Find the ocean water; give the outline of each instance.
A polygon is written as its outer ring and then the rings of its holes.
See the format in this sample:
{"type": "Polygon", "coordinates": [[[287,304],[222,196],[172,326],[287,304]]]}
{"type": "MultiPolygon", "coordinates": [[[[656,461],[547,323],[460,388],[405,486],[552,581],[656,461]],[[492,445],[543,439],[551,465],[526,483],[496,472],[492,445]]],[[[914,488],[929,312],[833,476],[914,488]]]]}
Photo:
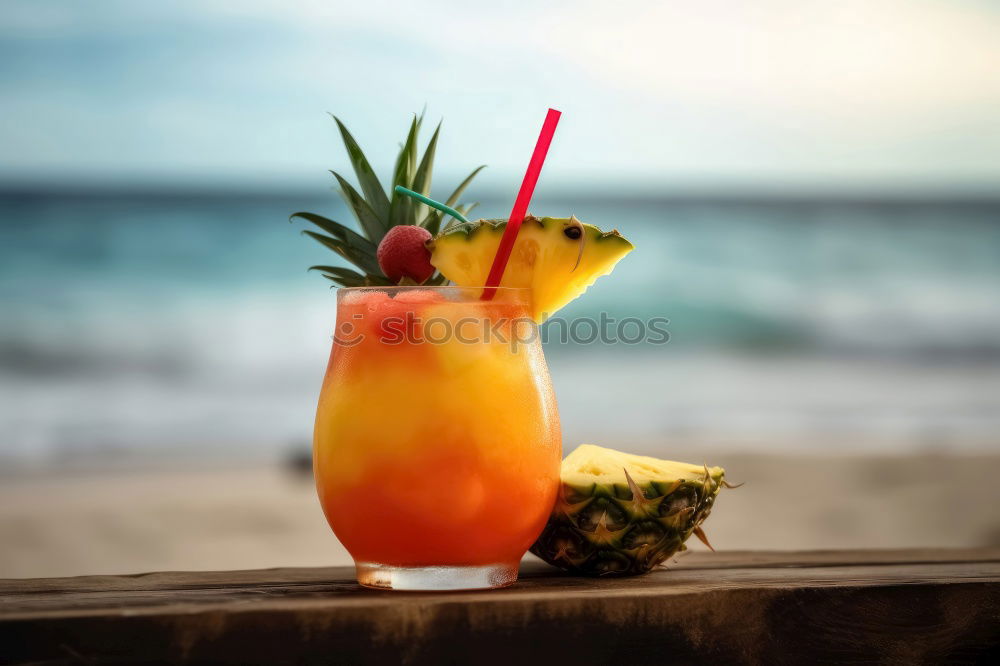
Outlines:
{"type": "MultiPolygon", "coordinates": [[[[584,193],[537,200],[534,212],[576,216],[605,228],[616,227],[638,247],[618,268],[560,314],[564,317],[668,318],[671,341],[665,345],[547,344],[568,446],[588,439],[611,446],[621,440],[661,443],[691,437],[717,447],[812,447],[833,440],[899,449],[1000,446],[1000,202],[898,201],[608,198],[584,193]]],[[[303,209],[350,221],[337,197],[259,193],[5,193],[0,202],[0,465],[182,456],[269,457],[306,445],[335,319],[335,293],[308,265],[331,262],[332,254],[299,233],[305,225],[286,221],[290,212],[303,209]]],[[[510,202],[494,196],[476,213],[502,217],[510,202]]],[[[372,397],[390,406],[416,387],[401,387],[400,394],[372,397]]]]}

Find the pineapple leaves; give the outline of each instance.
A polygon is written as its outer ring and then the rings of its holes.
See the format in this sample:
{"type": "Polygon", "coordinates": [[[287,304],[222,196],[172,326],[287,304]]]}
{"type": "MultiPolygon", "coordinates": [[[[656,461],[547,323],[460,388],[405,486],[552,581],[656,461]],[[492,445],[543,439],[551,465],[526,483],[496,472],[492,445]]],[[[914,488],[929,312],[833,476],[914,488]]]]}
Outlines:
{"type": "Polygon", "coordinates": [[[309,270],[317,270],[322,272],[326,278],[340,285],[350,287],[365,286],[366,277],[352,270],[340,267],[318,265],[309,267],[309,270]]]}
{"type": "Polygon", "coordinates": [[[344,125],[337,117],[333,116],[339,128],[343,141],[356,176],[374,214],[380,220],[387,220],[389,215],[389,200],[378,179],[360,147],[344,125]]]}
{"type": "MultiPolygon", "coordinates": [[[[455,206],[455,204],[475,177],[487,165],[480,165],[469,174],[459,185],[446,201],[446,205],[451,206],[455,206]]],[[[433,236],[439,232],[444,215],[439,211],[433,210],[421,221],[420,225],[427,229],[433,236]]],[[[467,207],[459,206],[455,209],[465,216],[478,204],[473,204],[467,207]]],[[[458,220],[453,220],[445,227],[447,228],[458,222],[458,220]]]]}
{"type": "MultiPolygon", "coordinates": [[[[479,201],[474,203],[458,206],[455,210],[465,217],[468,218],[471,211],[479,205],[479,201]]],[[[446,226],[445,224],[445,231],[457,225],[462,224],[462,222],[456,218],[452,218],[446,226]]],[[[432,232],[428,226],[428,230],[433,234],[437,234],[437,228],[436,226],[432,232]]]]}
{"type": "Polygon", "coordinates": [[[454,206],[455,204],[478,173],[487,166],[485,165],[481,165],[473,170],[470,175],[463,180],[452,194],[446,201],[446,205],[450,206],[454,206]]]}
{"type": "Polygon", "coordinates": [[[389,214],[389,227],[413,223],[410,210],[413,204],[412,200],[408,197],[400,195],[393,190],[398,185],[411,189],[414,172],[416,168],[417,136],[422,120],[422,115],[413,117],[406,140],[401,149],[397,158],[391,185],[392,193],[389,214]]]}
{"type": "Polygon", "coordinates": [[[480,205],[478,201],[470,204],[466,204],[458,207],[456,210],[468,219],[469,215],[473,209],[480,205]]]}
{"type": "Polygon", "coordinates": [[[306,212],[296,212],[290,216],[289,221],[295,218],[301,218],[313,224],[342,241],[355,250],[375,256],[377,248],[375,244],[346,226],[322,216],[306,212]]]}
{"type": "Polygon", "coordinates": [[[368,275],[369,276],[362,275],[353,270],[341,267],[322,265],[318,265],[309,267],[309,270],[316,270],[322,272],[324,277],[342,286],[349,287],[384,286],[391,284],[387,279],[368,275]]]}
{"type": "MultiPolygon", "coordinates": [[[[309,230],[302,231],[355,267],[351,268],[323,265],[312,266],[310,270],[321,271],[326,278],[342,286],[380,286],[389,284],[376,259],[378,244],[393,226],[418,224],[434,235],[438,234],[445,215],[394,191],[397,184],[426,196],[430,195],[433,172],[441,126],[440,121],[421,155],[417,140],[424,117],[423,111],[411,117],[405,141],[401,144],[394,166],[389,191],[383,188],[370,163],[354,138],[340,119],[333,115],[357,181],[356,187],[334,170],[330,172],[336,179],[343,199],[358,222],[356,229],[314,213],[296,212],[288,220],[299,218],[317,227],[320,232],[309,230]]],[[[485,165],[477,168],[463,180],[447,200],[447,204],[466,216],[476,204],[456,205],[468,186],[485,165]]],[[[440,285],[448,280],[436,272],[425,284],[440,285]]]]}
{"type": "MultiPolygon", "coordinates": [[[[408,188],[426,196],[429,196],[432,178],[433,164],[435,157],[437,143],[441,126],[439,122],[426,148],[418,166],[413,176],[412,183],[408,188]]],[[[413,210],[411,218],[415,221],[418,211],[433,210],[423,204],[410,200],[409,204],[413,210]]]]}
{"type": "Polygon", "coordinates": [[[381,275],[382,273],[375,256],[358,251],[339,239],[321,234],[308,230],[301,232],[307,235],[336,253],[348,261],[356,265],[370,275],[381,275]]]}
{"type": "Polygon", "coordinates": [[[435,158],[436,150],[441,124],[440,122],[434,132],[428,144],[420,163],[415,172],[410,189],[426,196],[429,195],[432,179],[433,163],[435,158]]]}
{"type": "Polygon", "coordinates": [[[373,244],[377,245],[388,230],[391,225],[384,224],[369,204],[354,188],[350,183],[336,172],[331,171],[341,187],[343,197],[364,231],[373,244]]]}
{"type": "Polygon", "coordinates": [[[424,227],[433,236],[437,235],[440,229],[443,213],[432,209],[418,225],[424,227]]]}

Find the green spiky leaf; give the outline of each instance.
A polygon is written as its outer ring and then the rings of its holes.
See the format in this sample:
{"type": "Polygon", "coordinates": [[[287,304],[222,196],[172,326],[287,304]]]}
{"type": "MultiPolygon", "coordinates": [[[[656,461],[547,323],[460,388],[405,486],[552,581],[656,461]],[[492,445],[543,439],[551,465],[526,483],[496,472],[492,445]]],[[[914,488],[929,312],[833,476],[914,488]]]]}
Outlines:
{"type": "Polygon", "coordinates": [[[335,115],[333,117],[339,128],[343,141],[356,176],[368,202],[378,219],[387,221],[389,210],[389,201],[383,188],[363,152],[353,137],[341,121],[335,115]]]}
{"type": "MultiPolygon", "coordinates": [[[[475,177],[487,165],[480,165],[469,174],[459,185],[446,201],[446,205],[455,207],[455,204],[475,177]]],[[[432,235],[436,235],[440,229],[444,214],[439,211],[431,210],[420,224],[429,231],[432,235]]],[[[460,206],[455,208],[466,217],[467,211],[460,210],[460,206]]],[[[459,221],[453,220],[446,226],[449,227],[459,221]]]]}
{"type": "Polygon", "coordinates": [[[391,199],[389,216],[390,226],[413,224],[411,212],[414,203],[411,198],[399,194],[394,191],[395,186],[399,185],[411,189],[413,174],[416,168],[417,136],[423,118],[414,116],[406,140],[401,149],[396,161],[392,183],[393,190],[391,199]]]}
{"type": "MultiPolygon", "coordinates": [[[[479,202],[473,202],[475,203],[458,206],[455,210],[464,216],[467,220],[470,217],[471,211],[479,205],[479,202]]],[[[461,221],[453,217],[445,227],[445,230],[448,230],[455,226],[463,224],[461,221]]],[[[437,234],[436,230],[431,233],[437,234]]]]}
{"type": "Polygon", "coordinates": [[[349,182],[336,172],[330,172],[336,178],[341,189],[342,197],[358,221],[362,229],[373,244],[377,245],[391,226],[379,218],[369,203],[354,188],[349,182]]]}
{"type": "MultiPolygon", "coordinates": [[[[438,139],[441,126],[439,122],[425,150],[420,162],[413,177],[410,189],[426,196],[429,196],[432,179],[433,163],[435,158],[438,139]]],[[[431,209],[425,205],[411,201],[414,217],[422,211],[431,209]]]]}
{"type": "Polygon", "coordinates": [[[342,286],[351,287],[365,286],[366,277],[352,270],[340,267],[318,265],[312,266],[308,270],[317,270],[322,272],[324,277],[342,286]]]}
{"type": "MultiPolygon", "coordinates": [[[[343,224],[317,214],[305,212],[294,213],[289,219],[300,218],[316,226],[326,234],[307,230],[303,232],[355,266],[360,272],[347,268],[321,265],[313,268],[323,272],[325,278],[345,286],[380,285],[389,284],[376,259],[377,247],[387,231],[394,226],[419,224],[434,234],[438,233],[443,218],[442,214],[393,191],[397,184],[429,196],[441,124],[437,126],[422,155],[418,148],[418,136],[424,116],[423,112],[411,119],[405,141],[401,144],[391,179],[392,193],[388,195],[356,141],[338,117],[332,115],[337,125],[358,183],[357,188],[335,171],[331,171],[338,183],[342,197],[356,219],[361,233],[343,224]]],[[[455,205],[472,180],[485,167],[479,166],[461,183],[448,199],[448,205],[467,215],[474,205],[455,205]]],[[[441,284],[448,281],[437,272],[426,284],[441,284]]]]}
{"type": "Polygon", "coordinates": [[[459,185],[452,194],[446,201],[446,205],[454,207],[458,200],[478,173],[487,166],[485,165],[481,165],[474,169],[459,185]]]}
{"type": "Polygon", "coordinates": [[[295,218],[300,218],[310,222],[360,252],[375,256],[377,247],[374,243],[344,225],[319,215],[306,212],[298,212],[290,215],[290,221],[295,218]]]}
{"type": "Polygon", "coordinates": [[[354,264],[369,274],[381,275],[381,270],[375,257],[357,251],[339,239],[314,232],[304,229],[303,233],[309,236],[350,262],[354,264]]]}
{"type": "Polygon", "coordinates": [[[347,268],[332,266],[319,265],[311,267],[309,270],[316,270],[322,272],[324,277],[342,286],[349,287],[359,287],[386,286],[390,284],[389,279],[376,277],[369,275],[363,275],[347,268]]]}
{"type": "Polygon", "coordinates": [[[456,210],[468,219],[471,215],[471,211],[481,204],[478,202],[474,202],[469,204],[460,205],[456,210]]]}
{"type": "Polygon", "coordinates": [[[441,123],[439,122],[424,152],[419,165],[416,170],[413,177],[411,189],[426,196],[429,195],[432,179],[433,165],[436,154],[436,149],[441,127],[441,123]]]}

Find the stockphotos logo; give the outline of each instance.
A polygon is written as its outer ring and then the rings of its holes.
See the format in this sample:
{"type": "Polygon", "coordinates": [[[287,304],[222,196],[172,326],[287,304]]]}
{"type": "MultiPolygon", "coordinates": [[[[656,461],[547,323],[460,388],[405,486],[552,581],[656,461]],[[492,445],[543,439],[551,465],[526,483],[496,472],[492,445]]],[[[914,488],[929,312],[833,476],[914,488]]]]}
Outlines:
{"type": "Polygon", "coordinates": [[[592,344],[615,345],[662,345],[670,342],[669,319],[660,317],[644,319],[633,317],[618,319],[603,312],[597,318],[585,317],[568,320],[556,317],[549,319],[541,327],[531,318],[493,318],[465,317],[457,319],[440,317],[421,318],[408,311],[403,316],[379,318],[375,327],[368,328],[361,325],[365,315],[354,314],[351,320],[339,322],[333,340],[339,346],[350,347],[365,341],[370,336],[374,336],[379,343],[389,345],[414,344],[506,344],[515,352],[520,345],[554,341],[563,344],[588,345],[592,344]]]}

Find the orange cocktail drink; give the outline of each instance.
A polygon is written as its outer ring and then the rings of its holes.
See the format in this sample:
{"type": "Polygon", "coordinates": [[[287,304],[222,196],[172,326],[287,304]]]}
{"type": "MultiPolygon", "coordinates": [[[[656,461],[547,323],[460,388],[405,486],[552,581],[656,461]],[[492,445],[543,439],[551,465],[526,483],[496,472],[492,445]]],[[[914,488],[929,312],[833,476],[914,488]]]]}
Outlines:
{"type": "Polygon", "coordinates": [[[361,584],[402,589],[443,589],[502,586],[515,581],[518,562],[544,526],[558,489],[561,440],[555,399],[534,322],[530,321],[531,293],[526,289],[500,289],[492,300],[482,301],[480,288],[447,287],[429,288],[391,287],[343,289],[338,292],[338,327],[318,407],[314,443],[314,468],[321,504],[331,527],[355,560],[361,584]]]}

